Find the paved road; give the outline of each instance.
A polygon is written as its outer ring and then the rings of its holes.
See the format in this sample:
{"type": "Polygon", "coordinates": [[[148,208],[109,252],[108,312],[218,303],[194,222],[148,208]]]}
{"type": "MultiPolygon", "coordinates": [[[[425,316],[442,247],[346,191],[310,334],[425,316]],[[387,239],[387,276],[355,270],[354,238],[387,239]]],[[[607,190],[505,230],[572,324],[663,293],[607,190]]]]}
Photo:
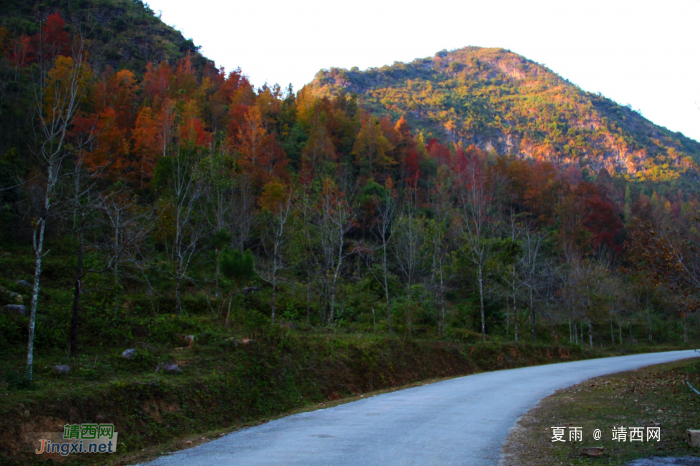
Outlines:
{"type": "Polygon", "coordinates": [[[432,466],[464,465],[469,466],[494,465],[499,462],[501,445],[519,417],[535,406],[539,400],[557,390],[594,377],[660,363],[699,356],[695,351],[676,351],[571,362],[477,374],[376,396],[326,409],[294,415],[251,428],[235,432],[214,441],[160,458],[148,464],[152,466],[267,465],[294,466],[332,465],[345,466],[432,466]]]}

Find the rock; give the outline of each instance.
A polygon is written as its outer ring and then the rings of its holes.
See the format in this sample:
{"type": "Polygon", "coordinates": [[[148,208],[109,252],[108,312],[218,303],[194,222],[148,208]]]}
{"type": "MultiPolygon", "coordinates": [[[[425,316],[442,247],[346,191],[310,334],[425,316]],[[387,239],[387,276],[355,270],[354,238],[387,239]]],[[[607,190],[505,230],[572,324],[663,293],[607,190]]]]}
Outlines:
{"type": "Polygon", "coordinates": [[[156,372],[163,371],[161,372],[172,373],[177,373],[181,372],[181,370],[176,364],[164,363],[159,363],[156,369],[156,372]]]}
{"type": "Polygon", "coordinates": [[[122,357],[130,360],[131,359],[136,356],[137,352],[137,350],[135,349],[126,349],[121,355],[122,357]]]}
{"type": "Polygon", "coordinates": [[[588,456],[595,457],[599,457],[604,455],[604,448],[602,447],[585,447],[581,449],[581,454],[588,456]]]}
{"type": "Polygon", "coordinates": [[[253,339],[248,338],[244,338],[240,340],[240,343],[243,345],[247,345],[256,341],[253,339]]]}
{"type": "Polygon", "coordinates": [[[28,282],[25,280],[19,280],[15,282],[16,284],[17,285],[28,288],[32,288],[32,285],[28,282]]]}
{"type": "Polygon", "coordinates": [[[686,433],[686,437],[687,441],[691,446],[696,447],[700,447],[700,430],[687,429],[686,433]]]}
{"type": "Polygon", "coordinates": [[[179,341],[185,345],[185,349],[190,349],[195,339],[194,335],[179,335],[179,341]]]}
{"type": "Polygon", "coordinates": [[[58,365],[54,367],[54,371],[56,374],[61,375],[68,374],[70,370],[70,367],[66,365],[58,365]]]}
{"type": "Polygon", "coordinates": [[[27,315],[27,311],[26,306],[17,304],[8,304],[3,307],[4,312],[10,314],[14,314],[18,315],[25,316],[27,315]]]}

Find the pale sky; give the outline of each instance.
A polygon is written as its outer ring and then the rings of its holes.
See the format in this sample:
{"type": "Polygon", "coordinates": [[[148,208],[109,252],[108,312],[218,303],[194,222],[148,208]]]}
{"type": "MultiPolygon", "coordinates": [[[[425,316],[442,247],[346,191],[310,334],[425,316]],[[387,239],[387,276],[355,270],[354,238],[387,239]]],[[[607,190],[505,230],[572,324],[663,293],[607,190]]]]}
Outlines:
{"type": "Polygon", "coordinates": [[[503,47],[543,65],[587,91],[599,92],[623,105],[629,105],[657,124],[700,141],[700,34],[700,0],[457,0],[357,0],[353,2],[334,2],[330,0],[270,0],[263,2],[232,0],[145,0],[166,24],[176,27],[201,47],[201,52],[228,71],[240,67],[255,86],[278,83],[285,88],[290,82],[297,90],[310,81],[320,69],[334,67],[363,69],[432,56],[442,49],[450,50],[466,46],[503,47]]]}

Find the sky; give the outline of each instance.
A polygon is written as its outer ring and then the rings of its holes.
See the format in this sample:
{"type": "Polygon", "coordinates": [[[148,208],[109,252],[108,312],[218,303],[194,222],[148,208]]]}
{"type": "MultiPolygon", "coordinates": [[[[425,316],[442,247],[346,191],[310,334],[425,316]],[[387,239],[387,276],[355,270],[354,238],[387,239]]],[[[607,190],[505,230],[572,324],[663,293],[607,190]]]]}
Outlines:
{"type": "Polygon", "coordinates": [[[248,0],[145,0],[163,21],[181,31],[186,38],[192,38],[203,54],[229,71],[240,67],[256,87],[277,83],[284,87],[291,83],[296,91],[312,80],[320,69],[358,67],[362,70],[432,56],[438,51],[472,46],[505,48],[543,65],[587,91],[599,93],[623,105],[629,105],[651,121],[700,141],[700,0],[584,0],[401,0],[356,0],[352,2],[321,0],[269,0],[260,3],[248,0]]]}

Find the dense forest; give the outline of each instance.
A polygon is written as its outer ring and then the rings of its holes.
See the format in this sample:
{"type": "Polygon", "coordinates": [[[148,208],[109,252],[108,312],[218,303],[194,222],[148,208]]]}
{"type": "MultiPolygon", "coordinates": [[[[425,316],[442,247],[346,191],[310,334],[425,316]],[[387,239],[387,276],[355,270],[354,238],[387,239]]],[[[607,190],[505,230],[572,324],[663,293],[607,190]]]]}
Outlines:
{"type": "MultiPolygon", "coordinates": [[[[592,346],[629,344],[641,341],[687,343],[698,334],[696,294],[700,287],[696,246],[698,201],[687,176],[682,184],[651,185],[657,167],[661,178],[674,180],[696,170],[697,143],[661,130],[655,141],[624,140],[630,150],[649,154],[653,167],[626,172],[500,152],[457,137],[433,137],[412,125],[411,109],[381,112],[351,91],[320,95],[317,88],[254,87],[240,69],[228,73],[187,46],[173,54],[115,63],[104,59],[105,43],[81,33],[84,23],[70,22],[54,11],[36,26],[10,22],[0,29],[0,120],[4,129],[0,157],[0,305],[0,347],[13,352],[27,341],[30,378],[34,348],[69,350],[74,357],[88,345],[116,346],[147,336],[150,326],[178,320],[186,328],[192,315],[209,315],[222,333],[239,326],[395,333],[410,338],[437,338],[546,341],[592,346]]],[[[551,147],[588,160],[602,150],[597,138],[572,124],[566,114],[541,112],[542,126],[551,147]],[[580,142],[560,148],[568,136],[580,142]]],[[[535,87],[524,97],[551,109],[556,98],[535,87]]],[[[514,105],[511,123],[525,134],[533,130],[514,105]]],[[[475,138],[494,129],[478,118],[467,125],[475,138]]],[[[575,111],[582,115],[604,106],[590,95],[575,111]]],[[[479,108],[480,92],[464,91],[468,108],[479,108]]],[[[624,125],[610,120],[599,128],[617,128],[625,139],[624,125]]],[[[154,17],[140,2],[128,2],[130,7],[154,17]]]]}

